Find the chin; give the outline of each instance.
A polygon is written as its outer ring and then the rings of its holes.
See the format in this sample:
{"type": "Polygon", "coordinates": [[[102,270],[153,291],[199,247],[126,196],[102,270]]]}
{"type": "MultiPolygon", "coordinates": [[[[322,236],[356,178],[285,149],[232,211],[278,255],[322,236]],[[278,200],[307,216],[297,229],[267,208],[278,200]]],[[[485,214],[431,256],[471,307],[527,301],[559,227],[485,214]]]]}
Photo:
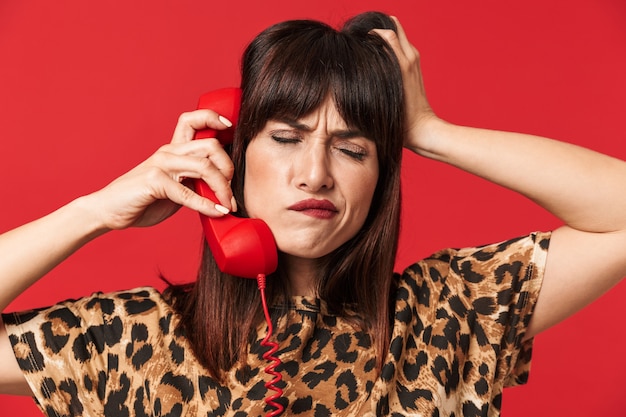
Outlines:
{"type": "Polygon", "coordinates": [[[313,260],[321,258],[327,255],[333,251],[324,251],[313,249],[304,250],[300,249],[289,248],[283,249],[279,245],[278,249],[281,253],[290,257],[313,260]]]}
{"type": "Polygon", "coordinates": [[[329,246],[317,244],[294,245],[293,240],[287,244],[282,244],[278,240],[277,247],[280,252],[286,255],[293,257],[312,260],[321,258],[329,254],[339,247],[338,245],[329,246]]]}

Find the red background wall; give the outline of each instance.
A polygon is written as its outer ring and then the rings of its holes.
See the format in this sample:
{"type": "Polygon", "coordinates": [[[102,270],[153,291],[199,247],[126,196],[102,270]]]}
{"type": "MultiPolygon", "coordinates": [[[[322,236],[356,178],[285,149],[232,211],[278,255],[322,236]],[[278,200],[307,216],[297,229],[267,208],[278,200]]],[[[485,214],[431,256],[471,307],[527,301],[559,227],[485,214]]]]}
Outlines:
{"type": "MultiPolygon", "coordinates": [[[[335,25],[357,12],[376,9],[397,15],[421,53],[429,100],[440,116],[456,123],[539,134],[582,145],[626,160],[626,4],[621,0],[530,1],[512,3],[497,1],[319,0],[312,2],[273,0],[240,2],[229,1],[39,2],[2,1],[0,10],[0,232],[46,214],[75,197],[101,187],[148,156],[169,139],[180,112],[193,109],[201,92],[238,83],[239,56],[248,41],[267,25],[290,18],[317,18],[335,25]]],[[[626,286],[625,282],[591,306],[537,338],[530,384],[505,391],[504,416],[626,416],[624,326],[626,286]]],[[[558,226],[558,221],[521,197],[451,168],[407,154],[404,167],[404,202],[411,214],[405,215],[398,268],[445,246],[476,245],[558,226]]],[[[201,238],[196,214],[182,209],[175,217],[154,228],[112,233],[88,245],[13,303],[10,310],[39,306],[101,290],[112,290],[141,285],[162,286],[156,275],[160,271],[173,280],[193,280],[201,238]]],[[[36,416],[40,414],[29,398],[0,396],[0,415],[36,416]]]]}

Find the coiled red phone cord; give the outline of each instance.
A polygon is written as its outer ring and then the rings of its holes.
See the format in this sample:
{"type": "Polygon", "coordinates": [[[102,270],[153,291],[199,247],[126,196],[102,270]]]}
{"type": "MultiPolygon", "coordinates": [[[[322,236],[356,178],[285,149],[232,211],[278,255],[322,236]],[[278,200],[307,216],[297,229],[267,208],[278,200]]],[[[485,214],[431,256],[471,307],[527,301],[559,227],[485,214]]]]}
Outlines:
{"type": "Polygon", "coordinates": [[[275,384],[281,381],[282,377],[280,373],[275,370],[276,366],[281,365],[281,360],[274,356],[278,349],[278,344],[269,340],[273,332],[273,328],[266,300],[265,293],[266,279],[265,274],[258,274],[257,279],[258,287],[261,294],[261,299],[266,321],[268,326],[268,330],[264,339],[262,340],[261,345],[265,347],[271,347],[268,351],[263,354],[263,358],[267,361],[272,362],[264,369],[266,373],[273,376],[272,380],[265,383],[265,388],[276,392],[272,395],[265,398],[265,402],[276,409],[267,413],[265,417],[271,417],[280,415],[284,411],[284,407],[275,401],[282,396],[283,392],[281,388],[275,386],[275,384]]]}

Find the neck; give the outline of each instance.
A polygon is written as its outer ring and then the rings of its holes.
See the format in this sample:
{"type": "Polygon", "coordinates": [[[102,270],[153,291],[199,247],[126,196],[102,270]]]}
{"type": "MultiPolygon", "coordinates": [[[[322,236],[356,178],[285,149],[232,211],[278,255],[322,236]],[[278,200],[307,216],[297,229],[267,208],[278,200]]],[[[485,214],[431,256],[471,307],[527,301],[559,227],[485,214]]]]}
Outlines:
{"type": "Polygon", "coordinates": [[[292,296],[317,296],[316,283],[320,271],[319,264],[319,260],[303,258],[285,254],[283,254],[283,260],[285,268],[290,285],[292,296]]]}

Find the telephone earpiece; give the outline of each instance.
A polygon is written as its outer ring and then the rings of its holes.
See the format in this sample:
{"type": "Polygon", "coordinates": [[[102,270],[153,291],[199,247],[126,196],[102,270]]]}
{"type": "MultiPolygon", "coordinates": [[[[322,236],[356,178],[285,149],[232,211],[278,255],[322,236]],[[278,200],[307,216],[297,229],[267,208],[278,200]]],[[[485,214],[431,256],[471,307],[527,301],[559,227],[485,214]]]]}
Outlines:
{"type": "MultiPolygon", "coordinates": [[[[225,273],[236,276],[247,278],[256,278],[260,274],[269,274],[275,271],[277,264],[277,251],[272,233],[267,225],[260,219],[241,218],[228,214],[218,218],[213,218],[200,214],[200,218],[209,247],[220,270],[225,273]]],[[[224,88],[204,94],[199,98],[198,109],[210,109],[225,117],[233,123],[233,127],[223,130],[204,129],[196,132],[195,139],[216,138],[224,145],[231,143],[233,139],[234,129],[238,119],[241,95],[241,90],[237,88],[224,88]]],[[[196,179],[195,184],[195,189],[198,194],[217,203],[219,203],[214,193],[204,181],[196,179]]]]}

